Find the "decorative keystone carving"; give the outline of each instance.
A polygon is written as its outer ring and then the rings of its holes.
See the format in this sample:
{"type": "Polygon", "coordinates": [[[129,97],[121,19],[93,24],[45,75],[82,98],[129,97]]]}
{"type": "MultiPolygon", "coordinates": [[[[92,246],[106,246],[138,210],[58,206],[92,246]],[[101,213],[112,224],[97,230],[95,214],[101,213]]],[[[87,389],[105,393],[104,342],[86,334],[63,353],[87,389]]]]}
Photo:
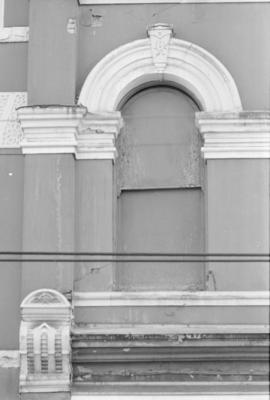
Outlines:
{"type": "Polygon", "coordinates": [[[54,290],[46,289],[40,289],[29,294],[21,304],[22,318],[20,329],[20,352],[21,356],[20,375],[20,393],[35,392],[69,392],[71,375],[70,342],[71,306],[65,297],[61,294],[54,290]]]}
{"type": "Polygon", "coordinates": [[[112,113],[96,114],[92,114],[88,113],[81,123],[81,125],[77,135],[77,140],[78,144],[76,150],[76,159],[115,159],[117,155],[117,149],[116,151],[115,141],[123,124],[122,118],[120,112],[110,112],[112,113]]]}
{"type": "Polygon", "coordinates": [[[156,68],[157,72],[163,73],[167,65],[169,46],[170,40],[173,35],[173,29],[171,25],[158,23],[160,24],[155,24],[149,27],[147,31],[148,35],[150,38],[153,61],[156,68]]]}

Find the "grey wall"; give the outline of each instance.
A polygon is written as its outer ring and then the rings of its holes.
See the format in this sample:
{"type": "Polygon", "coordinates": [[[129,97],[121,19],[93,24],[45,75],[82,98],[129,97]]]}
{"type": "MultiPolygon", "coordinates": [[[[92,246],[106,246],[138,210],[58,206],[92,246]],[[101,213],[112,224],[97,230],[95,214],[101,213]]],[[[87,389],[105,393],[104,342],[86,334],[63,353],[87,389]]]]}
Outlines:
{"type": "MultiPolygon", "coordinates": [[[[23,251],[74,251],[74,160],[73,155],[67,154],[51,154],[49,155],[26,155],[24,162],[24,195],[23,199],[24,203],[23,218],[23,251]]],[[[39,263],[30,263],[24,262],[22,266],[22,298],[31,291],[43,287],[52,288],[64,292],[71,290],[73,281],[73,265],[70,263],[47,263],[43,262],[39,263]]]]}
{"type": "Polygon", "coordinates": [[[30,28],[31,32],[29,46],[28,79],[29,105],[36,104],[74,104],[75,98],[76,55],[76,45],[77,37],[76,33],[68,33],[67,28],[69,19],[75,19],[77,14],[77,3],[73,0],[30,0],[30,28]]]}
{"type": "MultiPolygon", "coordinates": [[[[21,251],[22,233],[23,185],[23,158],[19,155],[0,154],[0,180],[1,184],[0,207],[0,251],[21,251]]],[[[20,263],[0,263],[0,275],[1,273],[0,286],[0,349],[18,349],[19,322],[20,286],[21,271],[21,267],[20,263]]]]}
{"type": "Polygon", "coordinates": [[[80,29],[77,86],[78,94],[87,75],[96,63],[110,51],[119,46],[133,40],[146,37],[146,27],[150,24],[161,22],[173,24],[175,33],[177,38],[189,41],[201,46],[213,54],[228,68],[235,80],[242,98],[244,109],[264,109],[269,108],[270,58],[268,39],[270,35],[270,4],[161,4],[157,5],[149,4],[136,5],[90,6],[80,7],[79,31],[80,29]]]}
{"type": "Polygon", "coordinates": [[[0,43],[0,92],[9,91],[11,92],[16,91],[27,91],[27,55],[28,43],[0,43]]]}
{"type": "Polygon", "coordinates": [[[5,1],[4,10],[4,26],[8,27],[9,26],[27,26],[28,24],[29,0],[7,0],[5,1]]]}
{"type": "MultiPolygon", "coordinates": [[[[243,160],[208,160],[207,167],[208,173],[207,186],[208,202],[208,220],[207,235],[209,252],[256,253],[269,253],[270,249],[269,230],[269,181],[270,164],[268,160],[243,160]]],[[[269,290],[269,263],[254,263],[212,263],[208,266],[214,273],[216,285],[216,290],[269,290]]]]}

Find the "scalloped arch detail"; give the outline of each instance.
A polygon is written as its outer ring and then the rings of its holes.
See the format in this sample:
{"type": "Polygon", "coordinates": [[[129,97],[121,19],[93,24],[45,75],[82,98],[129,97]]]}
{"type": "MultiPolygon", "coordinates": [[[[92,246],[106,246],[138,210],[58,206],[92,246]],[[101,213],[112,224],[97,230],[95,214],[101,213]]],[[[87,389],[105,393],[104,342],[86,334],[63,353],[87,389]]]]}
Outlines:
{"type": "Polygon", "coordinates": [[[70,307],[70,305],[67,299],[59,292],[55,290],[51,289],[39,289],[34,291],[27,295],[21,304],[22,308],[29,305],[34,306],[38,306],[42,307],[47,306],[63,306],[70,307]]]}
{"type": "Polygon", "coordinates": [[[202,111],[214,112],[237,111],[242,111],[241,101],[237,87],[230,73],[220,61],[206,50],[192,43],[171,37],[168,41],[165,54],[162,61],[162,68],[157,67],[153,54],[153,42],[148,38],[134,41],[121,46],[107,54],[91,71],[87,77],[80,93],[79,103],[87,107],[88,111],[93,113],[112,112],[117,110],[120,104],[131,93],[149,85],[166,84],[181,88],[188,93],[199,105],[202,111]]]}

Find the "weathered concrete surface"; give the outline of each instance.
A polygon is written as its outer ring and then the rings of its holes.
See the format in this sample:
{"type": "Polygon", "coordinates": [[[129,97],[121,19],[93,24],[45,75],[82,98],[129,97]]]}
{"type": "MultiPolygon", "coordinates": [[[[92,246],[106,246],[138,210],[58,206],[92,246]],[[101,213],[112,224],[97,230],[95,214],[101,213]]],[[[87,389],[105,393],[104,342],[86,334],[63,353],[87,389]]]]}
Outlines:
{"type": "Polygon", "coordinates": [[[138,386],[140,382],[181,382],[209,382],[209,386],[215,382],[268,382],[269,364],[268,366],[269,356],[267,350],[269,343],[269,334],[251,334],[239,335],[235,334],[167,335],[112,335],[108,334],[96,335],[89,334],[82,336],[73,336],[73,374],[75,383],[88,382],[137,382],[138,386]]]}
{"type": "MultiPolygon", "coordinates": [[[[24,203],[23,226],[23,251],[52,251],[56,252],[67,251],[74,251],[74,160],[73,155],[56,155],[29,155],[25,156],[24,180],[24,203]]],[[[61,292],[66,292],[72,289],[73,283],[73,263],[52,262],[48,263],[41,262],[31,263],[24,262],[22,268],[22,299],[28,293],[33,290],[45,287],[55,289],[61,292]]]]}
{"type": "Polygon", "coordinates": [[[68,31],[70,27],[76,19],[77,9],[77,2],[73,0],[49,0],[44,2],[43,0],[30,0],[30,31],[28,73],[28,95],[29,105],[38,104],[67,104],[72,105],[75,101],[76,58],[76,44],[77,40],[76,27],[68,31]]]}
{"type": "Polygon", "coordinates": [[[244,109],[268,109],[270,105],[269,92],[270,78],[269,74],[270,64],[270,53],[268,48],[270,9],[269,4],[256,3],[236,4],[155,4],[100,6],[90,6],[80,7],[79,31],[79,53],[77,87],[78,94],[87,75],[96,63],[110,51],[127,42],[146,37],[146,27],[154,23],[162,22],[172,24],[177,38],[189,41],[203,47],[219,59],[229,70],[236,82],[242,99],[244,109]]]}

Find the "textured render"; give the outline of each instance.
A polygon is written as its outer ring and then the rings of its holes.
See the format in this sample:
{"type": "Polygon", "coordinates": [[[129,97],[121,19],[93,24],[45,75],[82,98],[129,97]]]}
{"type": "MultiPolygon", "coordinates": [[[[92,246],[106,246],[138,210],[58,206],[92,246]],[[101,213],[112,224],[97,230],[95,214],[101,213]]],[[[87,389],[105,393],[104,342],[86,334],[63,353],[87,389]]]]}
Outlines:
{"type": "Polygon", "coordinates": [[[22,136],[22,131],[17,118],[17,114],[16,109],[27,104],[27,93],[23,92],[1,92],[0,95],[0,147],[7,148],[19,148],[21,144],[22,136]]]}

